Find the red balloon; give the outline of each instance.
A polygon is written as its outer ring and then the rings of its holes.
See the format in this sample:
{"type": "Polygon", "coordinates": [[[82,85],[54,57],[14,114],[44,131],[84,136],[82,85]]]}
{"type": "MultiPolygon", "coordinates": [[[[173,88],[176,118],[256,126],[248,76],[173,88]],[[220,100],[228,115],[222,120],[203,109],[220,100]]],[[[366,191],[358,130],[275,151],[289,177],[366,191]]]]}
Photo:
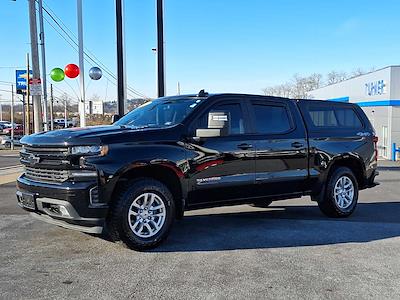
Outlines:
{"type": "Polygon", "coordinates": [[[64,72],[67,77],[71,78],[75,78],[79,75],[80,71],[78,66],[74,64],[68,64],[65,68],[64,72]]]}

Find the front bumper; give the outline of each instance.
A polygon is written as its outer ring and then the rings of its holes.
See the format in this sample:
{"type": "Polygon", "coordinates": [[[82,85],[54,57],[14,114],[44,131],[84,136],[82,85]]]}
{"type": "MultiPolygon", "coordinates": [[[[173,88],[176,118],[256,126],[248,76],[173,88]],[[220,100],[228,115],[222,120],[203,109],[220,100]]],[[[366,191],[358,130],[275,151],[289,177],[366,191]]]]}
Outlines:
{"type": "Polygon", "coordinates": [[[99,226],[84,226],[71,223],[58,219],[55,219],[49,216],[44,214],[40,214],[35,212],[31,212],[31,216],[38,220],[55,225],[65,228],[79,231],[94,234],[101,234],[103,230],[103,225],[99,226]]]}
{"type": "Polygon", "coordinates": [[[61,184],[50,184],[32,181],[21,175],[17,180],[17,198],[19,199],[21,193],[26,193],[33,194],[35,199],[35,209],[23,208],[31,212],[34,217],[40,220],[63,227],[90,233],[98,234],[102,232],[104,221],[109,208],[105,205],[99,205],[93,206],[90,199],[90,191],[96,184],[96,182],[78,182],[74,183],[70,182],[61,184]]]}

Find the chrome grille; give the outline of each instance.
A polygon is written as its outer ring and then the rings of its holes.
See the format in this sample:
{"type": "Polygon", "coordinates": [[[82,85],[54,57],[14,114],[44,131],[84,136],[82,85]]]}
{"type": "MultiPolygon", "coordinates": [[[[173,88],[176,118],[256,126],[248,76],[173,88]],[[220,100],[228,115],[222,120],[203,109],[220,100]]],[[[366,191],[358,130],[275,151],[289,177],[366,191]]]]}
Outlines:
{"type": "Polygon", "coordinates": [[[46,169],[34,168],[25,166],[25,176],[30,179],[35,181],[42,182],[46,182],[61,183],[69,179],[69,171],[67,170],[60,170],[46,169]]]}
{"type": "Polygon", "coordinates": [[[24,146],[20,153],[20,159],[21,163],[29,167],[32,167],[44,169],[64,169],[71,164],[69,156],[69,151],[68,147],[40,147],[24,146]]]}
{"type": "Polygon", "coordinates": [[[44,157],[55,158],[66,157],[69,153],[69,149],[66,147],[38,147],[24,146],[21,152],[21,156],[28,155],[35,155],[44,157]]]}

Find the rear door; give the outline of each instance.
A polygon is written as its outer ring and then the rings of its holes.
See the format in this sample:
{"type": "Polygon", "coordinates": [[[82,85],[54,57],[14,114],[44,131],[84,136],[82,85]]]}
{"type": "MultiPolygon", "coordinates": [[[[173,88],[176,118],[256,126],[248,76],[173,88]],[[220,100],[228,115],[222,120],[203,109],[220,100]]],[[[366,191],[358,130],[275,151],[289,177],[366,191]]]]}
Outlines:
{"type": "Polygon", "coordinates": [[[305,186],[305,182],[308,177],[308,148],[305,129],[298,109],[293,101],[263,98],[259,100],[251,100],[250,111],[252,121],[253,138],[256,150],[256,170],[257,196],[263,196],[284,195],[302,192],[305,186]]]}

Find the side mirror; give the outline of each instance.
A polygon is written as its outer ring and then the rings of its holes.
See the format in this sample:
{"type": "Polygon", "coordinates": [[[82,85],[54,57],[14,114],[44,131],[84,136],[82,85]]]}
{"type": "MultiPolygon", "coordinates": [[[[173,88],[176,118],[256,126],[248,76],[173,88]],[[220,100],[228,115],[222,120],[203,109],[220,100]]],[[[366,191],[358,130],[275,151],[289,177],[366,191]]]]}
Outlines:
{"type": "Polygon", "coordinates": [[[213,129],[207,128],[209,129],[197,129],[196,132],[196,138],[203,138],[216,137],[220,137],[221,135],[221,129],[213,129]]]}
{"type": "Polygon", "coordinates": [[[112,116],[112,123],[114,123],[118,121],[120,118],[121,120],[121,116],[117,114],[116,114],[112,116]]]}
{"type": "Polygon", "coordinates": [[[213,111],[208,114],[208,128],[204,129],[197,129],[196,132],[196,138],[203,138],[218,137],[225,136],[229,134],[230,121],[230,117],[229,113],[221,111],[213,111]]]}

